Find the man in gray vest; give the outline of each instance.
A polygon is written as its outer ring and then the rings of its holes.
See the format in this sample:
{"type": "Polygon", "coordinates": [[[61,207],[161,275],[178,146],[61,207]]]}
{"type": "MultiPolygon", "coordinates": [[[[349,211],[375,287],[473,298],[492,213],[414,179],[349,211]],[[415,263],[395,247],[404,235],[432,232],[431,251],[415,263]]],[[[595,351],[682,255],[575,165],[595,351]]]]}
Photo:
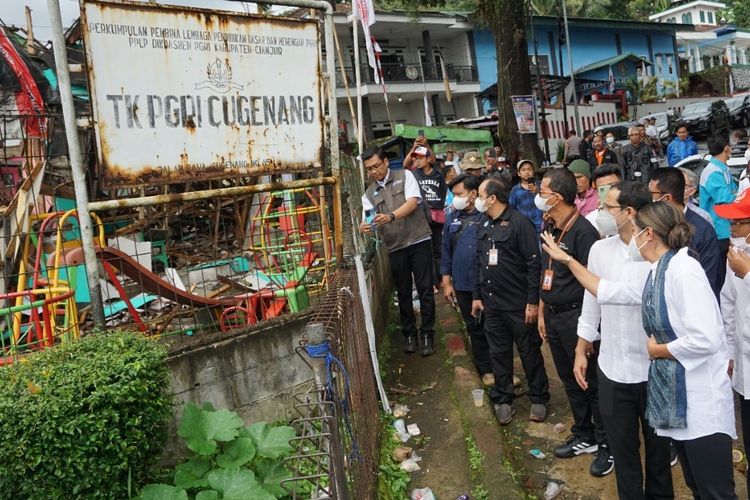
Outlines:
{"type": "Polygon", "coordinates": [[[422,200],[419,187],[412,173],[407,170],[391,170],[386,156],[383,150],[376,146],[365,149],[361,157],[368,175],[372,181],[362,198],[363,220],[359,227],[362,232],[371,233],[374,229],[389,253],[391,272],[398,296],[401,327],[405,340],[404,352],[413,353],[418,350],[416,321],[412,301],[412,282],[416,285],[420,303],[422,356],[429,356],[435,352],[434,341],[435,304],[433,287],[431,230],[427,219],[426,210],[421,206],[422,200]]]}

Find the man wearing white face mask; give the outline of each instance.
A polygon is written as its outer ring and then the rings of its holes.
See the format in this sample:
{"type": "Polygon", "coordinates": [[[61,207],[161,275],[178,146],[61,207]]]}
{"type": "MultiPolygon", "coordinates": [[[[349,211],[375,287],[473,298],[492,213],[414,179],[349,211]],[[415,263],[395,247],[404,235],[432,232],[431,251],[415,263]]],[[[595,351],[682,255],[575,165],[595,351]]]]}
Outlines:
{"type": "Polygon", "coordinates": [[[750,255],[750,243],[750,192],[739,195],[734,203],[715,206],[716,214],[729,220],[731,229],[731,245],[727,260],[726,278],[721,294],[721,307],[727,338],[730,361],[729,373],[734,390],[739,394],[744,450],[750,450],[750,255]]]}
{"type": "Polygon", "coordinates": [[[615,153],[617,158],[617,163],[621,169],[624,167],[623,153],[623,149],[621,145],[615,141],[615,137],[612,132],[608,132],[605,137],[606,147],[615,153]]]}
{"type": "Polygon", "coordinates": [[[513,401],[515,397],[513,386],[513,344],[517,348],[528,383],[531,408],[529,419],[540,423],[548,416],[546,406],[550,398],[548,380],[541,351],[541,341],[535,330],[538,315],[540,259],[538,234],[530,220],[509,206],[509,186],[500,179],[490,177],[481,184],[476,206],[479,211],[486,214],[481,220],[477,235],[477,257],[479,261],[472,311],[478,316],[483,312],[485,316],[485,331],[489,345],[495,385],[490,392],[496,418],[500,425],[507,425],[515,412],[513,401]]]}
{"type": "Polygon", "coordinates": [[[442,238],[441,271],[444,297],[450,302],[458,305],[469,336],[475,365],[484,385],[491,386],[495,383],[489,355],[489,348],[485,334],[483,317],[476,318],[472,316],[472,297],[476,285],[477,253],[477,228],[483,213],[476,210],[474,205],[481,181],[479,177],[468,175],[460,175],[450,183],[450,187],[454,194],[453,207],[456,209],[447,216],[442,238]]]}
{"type": "MultiPolygon", "coordinates": [[[[579,337],[575,355],[574,372],[578,384],[584,389],[588,388],[589,353],[595,341],[600,341],[598,381],[599,407],[614,461],[619,499],[673,499],[672,479],[669,467],[670,458],[669,443],[665,438],[657,437],[645,418],[647,384],[649,360],[641,318],[641,308],[637,305],[600,305],[588,290],[584,296],[583,305],[577,331],[579,337]],[[640,434],[645,445],[645,483],[640,451],[640,434]]],[[[608,280],[645,283],[650,268],[647,262],[634,262],[629,255],[628,246],[634,234],[633,219],[637,211],[651,202],[651,195],[644,184],[632,180],[611,185],[598,216],[599,230],[604,236],[613,236],[594,243],[589,254],[588,269],[595,274],[608,280]]]]}
{"type": "MultiPolygon", "coordinates": [[[[585,291],[565,265],[552,259],[547,253],[542,252],[542,272],[538,329],[541,337],[548,342],[558,375],[564,386],[574,420],[570,437],[553,451],[558,458],[571,458],[580,454],[598,452],[589,469],[593,476],[601,476],[610,472],[612,468],[605,431],[599,414],[596,369],[597,349],[589,356],[588,388],[584,390],[577,383],[573,374],[575,351],[578,339],[577,328],[585,291]]],[[[537,207],[546,212],[547,230],[570,257],[582,262],[587,262],[590,248],[599,238],[599,233],[577,210],[574,204],[577,189],[575,176],[570,170],[560,168],[546,171],[536,198],[537,207]]]]}

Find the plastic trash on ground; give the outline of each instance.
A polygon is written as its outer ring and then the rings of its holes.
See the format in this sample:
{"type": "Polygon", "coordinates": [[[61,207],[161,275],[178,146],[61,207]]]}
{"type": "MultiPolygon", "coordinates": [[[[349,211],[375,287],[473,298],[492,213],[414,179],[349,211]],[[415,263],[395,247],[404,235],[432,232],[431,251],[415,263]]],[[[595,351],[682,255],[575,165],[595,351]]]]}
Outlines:
{"type": "Polygon", "coordinates": [[[545,500],[551,500],[557,497],[561,491],[561,485],[556,482],[550,481],[547,485],[544,495],[545,500]]]}
{"type": "Polygon", "coordinates": [[[406,429],[409,434],[413,436],[417,436],[421,434],[421,432],[417,424],[410,424],[408,425],[407,425],[406,429]]]}
{"type": "Polygon", "coordinates": [[[403,419],[398,419],[392,424],[396,431],[399,439],[404,443],[410,439],[411,435],[406,430],[405,423],[403,419]]]}
{"type": "Polygon", "coordinates": [[[421,468],[417,462],[412,457],[402,462],[400,466],[401,469],[407,472],[414,472],[420,470],[421,470],[421,468]]]}
{"type": "Polygon", "coordinates": [[[393,457],[397,462],[401,462],[411,457],[413,449],[409,447],[396,447],[393,452],[393,457]]]}
{"type": "Polygon", "coordinates": [[[543,459],[547,456],[545,454],[538,449],[532,449],[528,452],[535,458],[539,459],[543,459]]]}
{"type": "Polygon", "coordinates": [[[407,405],[400,404],[396,403],[394,407],[393,412],[393,416],[398,419],[404,417],[408,414],[410,410],[407,405]]]}
{"type": "Polygon", "coordinates": [[[411,500],[436,500],[436,498],[432,492],[430,488],[420,488],[412,490],[411,496],[411,500]]]}

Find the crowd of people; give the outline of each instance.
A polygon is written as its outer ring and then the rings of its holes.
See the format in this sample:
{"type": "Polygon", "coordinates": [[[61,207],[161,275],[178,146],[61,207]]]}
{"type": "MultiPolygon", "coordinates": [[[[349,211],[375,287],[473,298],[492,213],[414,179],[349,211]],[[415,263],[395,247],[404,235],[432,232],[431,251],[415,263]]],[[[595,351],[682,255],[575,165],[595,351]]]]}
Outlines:
{"type": "MultiPolygon", "coordinates": [[[[498,424],[507,426],[516,414],[513,346],[518,353],[528,388],[531,421],[544,422],[551,393],[541,345],[546,341],[554,368],[563,385],[573,420],[569,437],[553,450],[556,457],[564,459],[591,452],[590,474],[601,477],[615,471],[618,493],[622,499],[674,498],[670,467],[680,462],[686,483],[697,499],[735,499],[731,441],[736,439],[734,393],[738,394],[745,450],[750,448],[750,386],[750,308],[750,195],[739,191],[727,165],[733,147],[742,147],[742,132],[733,135],[733,143],[720,134],[706,140],[711,159],[698,177],[693,171],[660,166],[650,141],[634,126],[627,146],[617,149],[610,137],[585,133],[583,139],[566,141],[567,165],[545,169],[540,181],[533,161],[519,160],[512,166],[500,148],[459,153],[450,150],[440,159],[421,136],[403,160],[404,169],[390,168],[385,151],[373,146],[360,155],[371,182],[363,197],[362,233],[375,233],[387,250],[397,294],[405,353],[434,354],[435,294],[440,293],[459,310],[466,326],[477,371],[488,389],[498,424]],[[412,304],[412,288],[417,290],[420,306],[419,329],[412,304]]],[[[667,149],[669,167],[696,149],[682,126],[667,149]]]]}

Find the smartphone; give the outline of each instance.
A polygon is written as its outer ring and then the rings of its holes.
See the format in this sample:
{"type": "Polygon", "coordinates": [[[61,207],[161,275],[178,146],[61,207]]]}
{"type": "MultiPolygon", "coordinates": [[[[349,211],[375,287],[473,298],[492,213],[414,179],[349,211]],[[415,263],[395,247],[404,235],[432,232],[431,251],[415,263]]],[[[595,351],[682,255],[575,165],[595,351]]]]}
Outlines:
{"type": "Polygon", "coordinates": [[[424,129],[419,129],[418,132],[418,136],[424,137],[425,136],[425,132],[424,129]]]}
{"type": "Polygon", "coordinates": [[[365,220],[368,224],[372,224],[375,216],[376,215],[376,211],[375,209],[365,210],[365,220]]]}

